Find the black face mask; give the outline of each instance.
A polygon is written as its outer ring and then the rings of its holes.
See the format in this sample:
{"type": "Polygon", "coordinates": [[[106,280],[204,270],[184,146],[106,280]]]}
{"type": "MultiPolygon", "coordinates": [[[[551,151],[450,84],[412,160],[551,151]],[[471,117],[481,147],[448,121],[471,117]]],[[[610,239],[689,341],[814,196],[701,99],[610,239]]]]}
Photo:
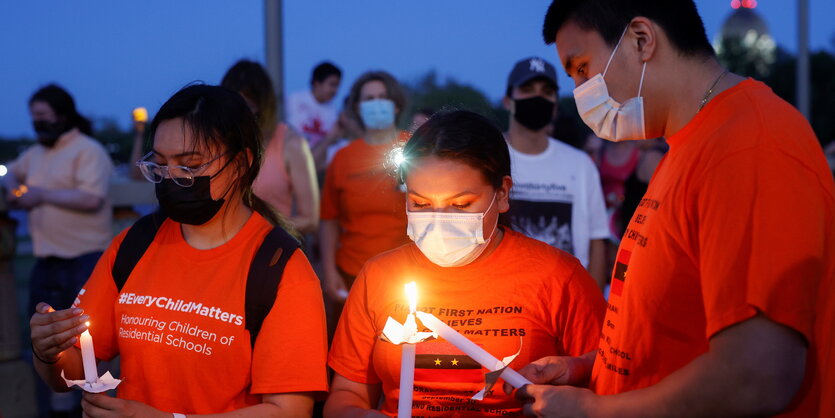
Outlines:
{"type": "Polygon", "coordinates": [[[64,122],[59,121],[55,122],[51,122],[40,120],[36,120],[31,123],[37,135],[38,142],[42,145],[49,148],[53,147],[63,133],[67,132],[69,130],[64,122]]]}
{"type": "Polygon", "coordinates": [[[534,131],[538,131],[543,128],[551,122],[553,118],[553,114],[555,103],[542,97],[539,96],[526,99],[514,99],[515,106],[514,119],[527,128],[534,131]]]}
{"type": "Polygon", "coordinates": [[[202,225],[212,219],[219,211],[223,205],[224,199],[213,200],[210,191],[210,176],[196,176],[194,180],[194,184],[190,187],[181,187],[168,177],[155,185],[155,192],[163,213],[174,221],[182,224],[195,225],[202,225]]]}

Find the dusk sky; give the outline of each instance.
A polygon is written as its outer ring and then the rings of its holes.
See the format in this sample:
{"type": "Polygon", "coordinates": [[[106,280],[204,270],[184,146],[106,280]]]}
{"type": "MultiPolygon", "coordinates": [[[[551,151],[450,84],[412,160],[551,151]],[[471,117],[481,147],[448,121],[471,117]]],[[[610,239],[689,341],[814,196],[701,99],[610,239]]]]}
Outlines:
{"type": "MultiPolygon", "coordinates": [[[[195,79],[216,85],[228,67],[242,57],[264,62],[263,0],[149,0],[134,2],[99,0],[72,2],[34,0],[5,2],[0,18],[0,79],[3,93],[0,98],[0,137],[32,136],[26,101],[39,86],[55,81],[71,91],[82,114],[92,118],[113,117],[127,129],[132,108],[145,105],[152,114],[176,90],[195,79]]],[[[549,0],[428,0],[418,1],[363,0],[285,0],[284,7],[285,88],[289,93],[307,87],[312,66],[327,58],[344,69],[340,100],[358,74],[370,69],[385,69],[407,83],[430,71],[475,86],[496,102],[504,92],[507,74],[515,60],[536,54],[557,63],[555,47],[543,45],[539,31],[549,0]]],[[[766,21],[778,45],[795,53],[797,37],[795,0],[760,0],[757,10],[766,21]]],[[[810,48],[835,51],[835,0],[810,0],[810,48]]],[[[727,16],[732,12],[729,0],[696,0],[712,41],[727,16]]],[[[574,84],[560,71],[561,95],[570,94],[574,84]]]]}

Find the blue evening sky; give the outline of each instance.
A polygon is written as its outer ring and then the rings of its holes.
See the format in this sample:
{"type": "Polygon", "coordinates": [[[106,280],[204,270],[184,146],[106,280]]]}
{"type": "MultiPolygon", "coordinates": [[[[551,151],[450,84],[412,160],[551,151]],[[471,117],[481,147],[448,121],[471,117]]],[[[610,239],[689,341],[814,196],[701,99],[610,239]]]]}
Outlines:
{"type": "MultiPolygon", "coordinates": [[[[0,20],[0,136],[32,136],[26,101],[39,86],[54,81],[66,87],[74,96],[81,112],[93,118],[112,117],[127,129],[132,108],[145,105],[152,114],[174,91],[195,79],[217,84],[227,68],[241,57],[264,61],[263,0],[148,0],[131,2],[107,0],[63,1],[32,0],[4,2],[0,20]]],[[[412,81],[431,70],[477,87],[495,101],[504,93],[507,74],[515,60],[536,54],[556,63],[556,51],[541,42],[540,28],[549,0],[424,0],[420,1],[364,0],[284,0],[285,89],[290,92],[307,87],[311,67],[327,58],[342,67],[345,75],[339,98],[346,93],[352,80],[367,69],[386,69],[405,82],[412,81]]],[[[794,0],[760,0],[757,10],[764,18],[778,44],[791,51],[796,51],[796,8],[794,0]]],[[[835,0],[810,0],[811,48],[833,50],[835,0]]],[[[712,40],[731,9],[729,0],[696,0],[712,40]]],[[[570,94],[573,84],[561,73],[561,94],[570,94]]]]}

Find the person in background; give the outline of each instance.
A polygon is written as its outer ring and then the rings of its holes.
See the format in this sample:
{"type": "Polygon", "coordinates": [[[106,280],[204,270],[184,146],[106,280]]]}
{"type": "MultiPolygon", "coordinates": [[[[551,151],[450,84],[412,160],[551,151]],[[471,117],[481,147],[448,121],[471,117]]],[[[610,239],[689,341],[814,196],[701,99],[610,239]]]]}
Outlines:
{"type": "MultiPolygon", "coordinates": [[[[28,226],[36,259],[30,278],[29,313],[34,312],[37,303],[43,301],[59,309],[69,308],[112,237],[111,227],[112,211],[107,195],[113,164],[104,147],[92,137],[91,123],[78,113],[73,97],[64,89],[53,83],[37,90],[29,100],[29,109],[38,143],[25,150],[9,167],[9,174],[4,177],[7,200],[11,206],[28,211],[28,226]]],[[[55,395],[50,402],[54,409],[72,408],[77,402],[67,401],[67,396],[55,395]]],[[[41,403],[48,392],[40,390],[41,403]]]]}
{"type": "Polygon", "coordinates": [[[403,192],[397,179],[389,173],[389,157],[393,149],[406,138],[406,133],[398,130],[396,123],[406,104],[405,92],[395,78],[383,71],[372,71],[361,75],[353,85],[349,95],[349,110],[361,116],[363,136],[337,152],[327,171],[322,200],[320,237],[324,286],[325,293],[340,306],[363,264],[370,258],[407,242],[403,192]]]}
{"type": "Polygon", "coordinates": [[[289,96],[286,110],[288,124],[299,132],[306,138],[315,158],[314,162],[318,171],[324,171],[324,152],[320,152],[320,149],[326,149],[330,144],[323,141],[334,126],[338,118],[338,108],[333,102],[341,83],[342,71],[335,65],[326,61],[317,65],[313,70],[310,82],[310,89],[297,92],[289,96]]]}
{"type": "MultiPolygon", "coordinates": [[[[399,172],[409,190],[401,211],[408,216],[408,233],[413,242],[373,258],[366,263],[351,291],[328,359],[335,372],[332,391],[325,407],[325,416],[380,416],[397,414],[401,348],[379,338],[389,316],[401,322],[405,316],[404,284],[415,280],[421,309],[427,309],[499,359],[519,351],[519,365],[540,358],[544,353],[581,355],[596,346],[606,303],[592,279],[575,257],[510,229],[507,217],[512,182],[510,157],[502,132],[484,117],[466,110],[437,114],[417,130],[405,146],[399,172]],[[379,412],[381,394],[384,400],[379,412]]],[[[479,403],[469,399],[485,385],[481,366],[443,339],[418,343],[414,374],[415,386],[411,412],[418,416],[513,416],[521,413],[521,403],[499,391],[492,391],[479,403]]]]}
{"type": "Polygon", "coordinates": [[[417,110],[413,115],[412,120],[410,126],[410,131],[413,132],[417,130],[421,126],[428,121],[435,112],[432,108],[425,107],[417,110]]]}
{"type": "Polygon", "coordinates": [[[538,416],[693,416],[762,416],[835,417],[835,249],[835,185],[819,143],[807,120],[763,83],[728,72],[718,61],[693,0],[665,1],[556,0],[549,6],[543,27],[544,42],[556,44],[560,60],[575,83],[574,95],[580,115],[597,136],[610,141],[639,140],[664,137],[670,149],[658,166],[619,247],[605,322],[597,349],[579,357],[545,358],[522,370],[534,383],[516,391],[527,413],[538,416]],[[591,380],[589,389],[567,386],[591,380]],[[572,368],[583,372],[566,374],[572,368]]]}
{"type": "Polygon", "coordinates": [[[114,239],[70,309],[55,309],[47,303],[39,303],[30,323],[36,371],[55,390],[69,390],[60,375],[83,380],[82,358],[78,343],[79,335],[89,328],[97,359],[106,361],[120,356],[122,382],[115,398],[102,394],[85,393],[82,405],[86,416],[172,417],[182,414],[215,414],[219,416],[310,417],[314,395],[327,391],[325,319],[319,283],[305,255],[297,249],[287,256],[273,304],[252,341],[247,285],[249,268],[263,240],[277,228],[286,228],[282,218],[252,192],[252,182],[257,178],[261,162],[261,130],[241,95],[219,86],[193,85],[180,90],[161,106],[149,128],[153,150],[138,162],[146,179],[154,184],[164,217],[141,258],[135,263],[122,288],[117,287],[113,272],[119,250],[131,237],[128,229],[114,239]],[[135,295],[151,301],[156,303],[136,303],[135,295]],[[179,309],[180,305],[198,308],[179,309]]]}
{"type": "Polygon", "coordinates": [[[631,174],[623,181],[623,199],[620,206],[618,223],[621,227],[617,236],[619,242],[627,225],[628,225],[639,206],[640,202],[647,190],[651,178],[662,159],[668,150],[668,147],[663,138],[656,138],[638,142],[638,156],[635,167],[631,174]]]}
{"type": "Polygon", "coordinates": [[[557,92],[556,72],[552,64],[537,56],[517,61],[509,75],[503,104],[510,113],[509,128],[506,136],[513,165],[515,186],[511,193],[511,217],[514,228],[527,235],[574,255],[588,270],[602,288],[606,280],[605,261],[605,242],[609,235],[599,176],[593,161],[582,151],[548,136],[547,131],[555,115],[557,92]]]}
{"type": "Polygon", "coordinates": [[[261,64],[247,60],[240,60],[229,69],[222,79],[221,86],[241,94],[258,121],[264,141],[264,160],[260,172],[253,185],[254,193],[271,205],[289,221],[295,229],[303,233],[313,233],[318,229],[319,215],[319,191],[313,161],[307,142],[284,123],[277,123],[276,100],[272,82],[261,64]]]}
{"type": "MultiPolygon", "coordinates": [[[[332,161],[336,153],[354,140],[362,136],[364,131],[359,116],[350,110],[348,104],[350,97],[345,96],[343,107],[339,114],[337,123],[334,128],[329,133],[325,140],[329,144],[326,149],[322,146],[316,151],[325,154],[325,165],[321,171],[316,173],[323,181],[319,183],[323,185],[324,176],[326,168],[332,161]]],[[[314,159],[318,157],[314,154],[314,159]]]]}

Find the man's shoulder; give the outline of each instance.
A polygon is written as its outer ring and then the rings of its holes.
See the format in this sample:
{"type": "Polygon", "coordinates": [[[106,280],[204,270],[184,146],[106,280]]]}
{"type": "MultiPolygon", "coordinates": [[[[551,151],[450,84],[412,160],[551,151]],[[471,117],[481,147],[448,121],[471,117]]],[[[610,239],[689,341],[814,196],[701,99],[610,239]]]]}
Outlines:
{"type": "Polygon", "coordinates": [[[108,154],[103,144],[99,141],[87,135],[83,134],[79,134],[75,139],[72,145],[77,150],[84,152],[89,152],[107,156],[108,154]]]}

